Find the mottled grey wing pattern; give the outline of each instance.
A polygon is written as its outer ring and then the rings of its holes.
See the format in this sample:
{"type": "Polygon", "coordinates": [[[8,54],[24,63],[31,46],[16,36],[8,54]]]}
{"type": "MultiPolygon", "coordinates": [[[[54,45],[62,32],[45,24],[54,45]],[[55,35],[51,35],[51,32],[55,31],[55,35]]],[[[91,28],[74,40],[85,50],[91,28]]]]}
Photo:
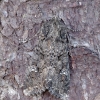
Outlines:
{"type": "Polygon", "coordinates": [[[68,31],[65,24],[64,23],[61,19],[56,18],[43,22],[42,23],[42,27],[38,37],[38,44],[35,48],[33,52],[37,57],[37,58],[32,60],[34,60],[33,66],[32,64],[34,70],[30,72],[27,79],[29,80],[25,83],[25,84],[27,88],[24,89],[27,89],[31,87],[31,91],[29,92],[33,95],[37,95],[40,94],[44,91],[47,90],[53,95],[61,99],[66,98],[67,93],[69,89],[70,76],[69,59],[69,47],[68,31]]]}

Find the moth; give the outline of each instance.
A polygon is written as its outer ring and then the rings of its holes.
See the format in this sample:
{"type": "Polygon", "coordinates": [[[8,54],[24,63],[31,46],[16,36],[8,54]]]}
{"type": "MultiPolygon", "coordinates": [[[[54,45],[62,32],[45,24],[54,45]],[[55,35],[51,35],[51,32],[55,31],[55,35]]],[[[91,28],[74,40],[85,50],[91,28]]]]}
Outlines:
{"type": "Polygon", "coordinates": [[[67,94],[69,89],[70,77],[70,65],[69,48],[69,39],[68,30],[63,20],[59,18],[52,18],[52,19],[42,22],[41,29],[38,35],[38,42],[33,51],[34,56],[32,65],[32,69],[28,75],[26,80],[24,84],[25,85],[24,92],[29,92],[29,95],[33,95],[37,96],[42,95],[42,93],[46,91],[46,90],[50,92],[50,93],[56,97],[61,99],[64,100],[67,98],[67,94]]]}

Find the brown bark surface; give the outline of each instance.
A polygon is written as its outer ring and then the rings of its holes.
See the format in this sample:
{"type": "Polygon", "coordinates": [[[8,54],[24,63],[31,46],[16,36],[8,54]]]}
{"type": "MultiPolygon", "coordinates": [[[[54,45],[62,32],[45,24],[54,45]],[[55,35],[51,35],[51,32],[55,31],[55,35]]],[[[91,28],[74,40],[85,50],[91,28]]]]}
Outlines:
{"type": "Polygon", "coordinates": [[[52,95],[47,91],[44,92],[41,96],[42,97],[29,96],[28,93],[24,93],[23,88],[23,84],[27,76],[29,69],[30,71],[30,66],[32,66],[32,57],[34,57],[34,55],[32,51],[34,47],[37,43],[37,37],[35,36],[38,32],[40,30],[42,21],[48,20],[53,18],[54,17],[58,17],[62,19],[65,23],[66,24],[66,28],[69,28],[70,32],[69,33],[71,50],[70,48],[71,64],[71,72],[70,89],[68,95],[68,100],[99,100],[100,98],[100,0],[0,0],[0,100],[59,100],[52,95]]]}

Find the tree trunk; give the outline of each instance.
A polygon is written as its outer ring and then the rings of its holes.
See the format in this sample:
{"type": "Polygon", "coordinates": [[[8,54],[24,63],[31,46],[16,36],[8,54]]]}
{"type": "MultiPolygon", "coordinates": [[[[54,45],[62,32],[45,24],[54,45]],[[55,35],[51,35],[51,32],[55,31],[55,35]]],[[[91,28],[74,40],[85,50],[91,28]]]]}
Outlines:
{"type": "MultiPolygon", "coordinates": [[[[100,100],[100,43],[100,6],[100,0],[0,0],[0,100],[61,100],[59,99],[66,100],[100,100]],[[35,62],[34,62],[33,58],[36,58],[36,55],[34,53],[34,49],[37,44],[40,44],[38,36],[39,33],[41,33],[43,23],[49,23],[47,22],[53,19],[57,19],[57,18],[63,21],[64,23],[65,31],[67,28],[69,37],[68,39],[69,43],[65,45],[69,45],[69,54],[70,58],[68,63],[71,63],[69,64],[70,70],[70,81],[69,85],[70,87],[67,92],[67,96],[68,97],[64,98],[64,93],[62,98],[55,97],[54,93],[49,93],[48,89],[44,89],[44,86],[39,88],[38,90],[41,90],[40,94],[33,95],[34,89],[32,90],[30,89],[34,87],[33,83],[36,77],[36,81],[40,79],[38,79],[38,74],[35,75],[31,74],[32,68],[35,62]],[[35,78],[32,80],[33,76],[35,78]]],[[[44,74],[47,72],[47,68],[44,73],[42,69],[41,73],[44,74]]],[[[40,84],[38,85],[42,85],[42,81],[45,83],[43,80],[40,80],[40,84]]],[[[48,32],[47,26],[45,29],[47,34],[48,32]]],[[[55,31],[57,29],[53,30],[51,27],[51,31],[55,31]]],[[[36,64],[40,64],[39,60],[36,64]]],[[[58,72],[57,75],[61,75],[58,72]]],[[[41,78],[43,78],[40,73],[41,78]]],[[[65,80],[63,80],[64,84],[65,80]]]]}

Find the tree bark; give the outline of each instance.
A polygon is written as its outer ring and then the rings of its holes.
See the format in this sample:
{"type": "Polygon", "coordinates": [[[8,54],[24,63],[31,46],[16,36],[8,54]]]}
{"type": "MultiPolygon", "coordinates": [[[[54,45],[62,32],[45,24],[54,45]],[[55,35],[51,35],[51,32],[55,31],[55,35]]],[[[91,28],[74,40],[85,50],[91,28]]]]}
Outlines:
{"type": "Polygon", "coordinates": [[[70,74],[71,72],[70,79],[70,88],[69,90],[67,99],[70,100],[99,100],[100,98],[100,43],[100,0],[0,0],[0,100],[60,100],[60,99],[51,94],[46,90],[39,96],[28,95],[29,91],[28,90],[26,94],[23,90],[25,87],[23,87],[28,74],[28,72],[33,63],[33,61],[32,57],[34,57],[33,50],[34,48],[37,44],[38,39],[36,36],[40,30],[41,28],[42,22],[49,20],[53,18],[59,18],[63,20],[66,25],[66,27],[69,31],[70,58],[71,56],[70,64],[71,62],[70,69],[70,74]]]}

